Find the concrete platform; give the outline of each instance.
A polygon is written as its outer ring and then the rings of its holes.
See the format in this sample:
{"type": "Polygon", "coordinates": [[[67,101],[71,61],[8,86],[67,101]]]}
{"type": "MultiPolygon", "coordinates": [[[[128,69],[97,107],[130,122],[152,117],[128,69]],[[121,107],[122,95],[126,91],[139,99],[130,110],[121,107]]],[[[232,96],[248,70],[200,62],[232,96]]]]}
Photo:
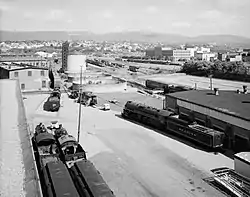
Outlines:
{"type": "Polygon", "coordinates": [[[20,89],[18,81],[14,80],[0,80],[0,149],[0,196],[7,197],[17,197],[21,196],[32,197],[40,197],[42,196],[38,179],[37,173],[30,141],[28,131],[28,126],[26,120],[25,110],[23,104],[23,100],[20,89]]]}

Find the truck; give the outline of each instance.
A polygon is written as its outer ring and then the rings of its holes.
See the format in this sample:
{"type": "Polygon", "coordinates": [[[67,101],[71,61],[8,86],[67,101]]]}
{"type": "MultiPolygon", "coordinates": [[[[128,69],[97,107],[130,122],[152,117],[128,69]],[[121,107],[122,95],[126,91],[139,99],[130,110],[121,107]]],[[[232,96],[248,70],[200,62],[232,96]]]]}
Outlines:
{"type": "Polygon", "coordinates": [[[92,93],[93,92],[87,91],[85,92],[83,92],[79,97],[77,100],[77,103],[80,103],[86,106],[92,106],[97,104],[97,96],[92,93]]]}

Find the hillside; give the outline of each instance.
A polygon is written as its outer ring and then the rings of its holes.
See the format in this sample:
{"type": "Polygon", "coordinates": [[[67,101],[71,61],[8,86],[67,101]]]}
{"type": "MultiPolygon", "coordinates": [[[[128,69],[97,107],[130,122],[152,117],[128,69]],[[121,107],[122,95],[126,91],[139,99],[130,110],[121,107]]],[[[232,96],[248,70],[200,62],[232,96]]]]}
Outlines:
{"type": "Polygon", "coordinates": [[[2,41],[13,40],[11,41],[32,40],[69,40],[67,39],[76,40],[85,40],[108,41],[124,41],[151,42],[160,42],[172,44],[189,43],[216,43],[219,45],[229,44],[232,45],[237,45],[250,46],[250,38],[243,37],[234,35],[203,35],[195,37],[189,37],[176,34],[148,33],[150,32],[122,32],[116,33],[96,34],[89,32],[84,31],[80,32],[74,32],[54,31],[24,32],[20,32],[0,31],[0,40],[2,41]]]}

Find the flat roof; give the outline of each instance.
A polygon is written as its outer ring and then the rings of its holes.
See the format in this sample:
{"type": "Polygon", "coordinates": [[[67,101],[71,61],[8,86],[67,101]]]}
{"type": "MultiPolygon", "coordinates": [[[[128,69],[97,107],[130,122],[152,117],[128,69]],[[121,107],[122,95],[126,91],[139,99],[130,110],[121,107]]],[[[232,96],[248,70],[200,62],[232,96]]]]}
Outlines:
{"type": "Polygon", "coordinates": [[[32,69],[44,70],[48,70],[48,68],[41,67],[37,67],[26,65],[21,65],[23,66],[19,65],[0,65],[0,68],[2,68],[9,71],[15,71],[19,70],[32,69]]]}
{"type": "Polygon", "coordinates": [[[184,101],[198,105],[208,108],[233,116],[238,117],[245,120],[250,121],[250,93],[246,94],[240,93],[242,94],[237,94],[236,91],[229,91],[219,90],[219,95],[214,95],[214,91],[208,90],[190,90],[190,91],[171,93],[173,94],[166,95],[169,97],[173,97],[178,99],[184,101]]]}
{"type": "Polygon", "coordinates": [[[39,56],[25,57],[21,56],[21,57],[19,56],[15,57],[17,56],[12,57],[8,57],[4,56],[6,57],[0,57],[0,62],[12,62],[27,61],[46,61],[46,59],[43,59],[45,58],[39,56]]]}
{"type": "Polygon", "coordinates": [[[250,152],[241,152],[236,154],[235,153],[234,157],[240,160],[249,164],[250,166],[250,152]]]}

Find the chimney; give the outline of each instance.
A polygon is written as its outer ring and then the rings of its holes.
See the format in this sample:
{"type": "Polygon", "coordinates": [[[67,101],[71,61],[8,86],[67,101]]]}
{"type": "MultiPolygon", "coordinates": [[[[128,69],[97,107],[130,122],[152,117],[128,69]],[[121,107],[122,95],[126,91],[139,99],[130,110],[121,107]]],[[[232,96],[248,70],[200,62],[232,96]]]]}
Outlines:
{"type": "Polygon", "coordinates": [[[245,85],[243,85],[243,93],[246,94],[247,94],[247,86],[245,85]]]}
{"type": "Polygon", "coordinates": [[[240,94],[240,90],[238,88],[236,92],[238,94],[240,94]]]}
{"type": "Polygon", "coordinates": [[[215,95],[219,95],[219,89],[218,88],[214,88],[214,93],[215,95]]]}

